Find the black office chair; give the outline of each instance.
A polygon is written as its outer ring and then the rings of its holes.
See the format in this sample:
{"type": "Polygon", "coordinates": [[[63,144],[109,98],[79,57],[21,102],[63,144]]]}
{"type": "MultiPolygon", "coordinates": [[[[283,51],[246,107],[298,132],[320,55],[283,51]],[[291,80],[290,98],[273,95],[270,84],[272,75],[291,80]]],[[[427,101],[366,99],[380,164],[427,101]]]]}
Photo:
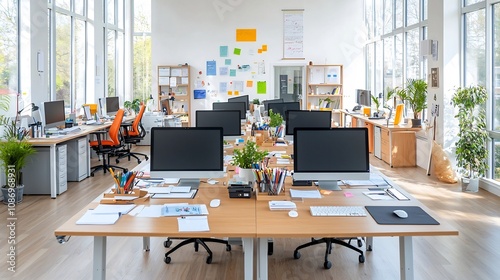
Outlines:
{"type": "MultiPolygon", "coordinates": [[[[332,267],[332,263],[328,259],[328,255],[331,254],[332,248],[332,244],[338,244],[344,246],[353,250],[360,254],[358,259],[360,263],[364,263],[365,259],[363,251],[360,249],[355,247],[349,243],[342,240],[342,238],[325,238],[317,239],[311,238],[311,242],[301,245],[296,248],[294,252],[294,258],[298,260],[301,256],[299,250],[313,245],[325,243],[326,245],[324,264],[324,269],[329,269],[332,267]]],[[[358,247],[360,244],[359,239],[358,241],[358,247]]],[[[352,238],[348,240],[350,241],[352,238]]]]}
{"type": "MultiPolygon", "coordinates": [[[[231,246],[227,240],[218,239],[212,238],[189,238],[184,240],[168,251],[165,255],[164,260],[168,265],[171,261],[171,257],[169,255],[171,254],[181,247],[190,243],[194,243],[195,252],[198,252],[199,246],[200,244],[206,250],[209,255],[206,260],[207,265],[208,264],[212,263],[212,259],[213,253],[205,242],[211,242],[218,243],[226,245],[226,251],[231,251],[231,246]]],[[[164,243],[164,247],[169,248],[172,244],[172,238],[168,238],[164,243]]]]}

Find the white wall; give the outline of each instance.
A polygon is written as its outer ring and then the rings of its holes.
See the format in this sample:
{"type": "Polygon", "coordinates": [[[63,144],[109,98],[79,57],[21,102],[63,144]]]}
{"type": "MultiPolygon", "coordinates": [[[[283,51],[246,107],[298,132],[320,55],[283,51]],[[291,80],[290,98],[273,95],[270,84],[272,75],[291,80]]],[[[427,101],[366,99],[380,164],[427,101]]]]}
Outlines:
{"type": "Polygon", "coordinates": [[[300,64],[306,65],[311,61],[315,64],[344,64],[344,93],[346,97],[345,106],[349,107],[355,89],[365,87],[363,49],[365,42],[365,34],[363,26],[363,1],[321,0],[312,1],[282,0],[269,1],[263,0],[216,0],[212,1],[200,0],[182,1],[164,0],[152,2],[152,71],[153,75],[152,94],[157,98],[157,65],[174,65],[188,63],[191,67],[191,92],[195,87],[195,80],[203,80],[211,85],[204,88],[216,92],[211,96],[207,93],[207,100],[196,99],[192,104],[191,115],[198,109],[211,108],[212,101],[227,100],[227,94],[217,93],[219,81],[244,80],[254,80],[254,87],[250,89],[245,88],[244,94],[249,94],[250,99],[257,98],[262,100],[274,98],[273,65],[300,64]],[[304,9],[304,60],[283,60],[283,46],[282,42],[283,30],[283,9],[304,9]],[[230,68],[247,63],[256,71],[256,63],[264,60],[266,69],[265,75],[255,75],[237,72],[237,77],[206,76],[206,61],[215,60],[218,68],[225,62],[219,55],[219,46],[228,46],[232,64],[230,68]],[[257,32],[257,42],[244,43],[235,41],[235,31],[239,28],[255,28],[257,32]],[[267,80],[267,92],[265,96],[256,94],[256,80],[267,80]],[[264,44],[268,44],[268,51],[262,54],[249,54],[249,50],[255,50],[264,44]],[[234,47],[243,49],[239,57],[231,54],[234,47]]]}

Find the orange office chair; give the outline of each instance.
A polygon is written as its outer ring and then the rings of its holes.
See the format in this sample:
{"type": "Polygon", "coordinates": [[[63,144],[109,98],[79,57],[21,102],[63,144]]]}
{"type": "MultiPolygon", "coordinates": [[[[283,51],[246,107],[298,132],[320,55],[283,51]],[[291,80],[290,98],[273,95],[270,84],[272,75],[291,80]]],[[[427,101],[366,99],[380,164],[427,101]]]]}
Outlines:
{"type": "Polygon", "coordinates": [[[127,168],[111,165],[109,163],[111,156],[116,156],[124,146],[122,142],[120,130],[124,112],[122,108],[116,113],[115,118],[108,131],[100,131],[92,132],[92,134],[96,135],[97,140],[90,141],[90,146],[98,155],[102,155],[102,164],[97,166],[92,167],[91,176],[94,176],[95,171],[102,169],[105,174],[110,168],[116,169],[114,168],[122,169],[124,173],[128,171],[127,168]],[[109,139],[101,139],[108,133],[109,139]]]}
{"type": "Polygon", "coordinates": [[[119,163],[119,159],[126,157],[128,157],[129,162],[131,157],[137,158],[138,163],[142,163],[138,156],[143,156],[147,161],[149,157],[145,154],[136,152],[131,152],[132,145],[140,142],[145,136],[146,132],[141,122],[146,107],[145,105],[141,105],[139,112],[133,122],[134,123],[122,123],[124,141],[128,147],[124,151],[124,152],[120,154],[116,160],[116,163],[119,163]]]}

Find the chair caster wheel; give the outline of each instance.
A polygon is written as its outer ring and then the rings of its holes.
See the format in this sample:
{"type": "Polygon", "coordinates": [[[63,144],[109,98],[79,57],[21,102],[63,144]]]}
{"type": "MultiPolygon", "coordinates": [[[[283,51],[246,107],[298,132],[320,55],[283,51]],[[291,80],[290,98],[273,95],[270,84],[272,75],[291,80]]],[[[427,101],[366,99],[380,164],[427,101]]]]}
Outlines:
{"type": "Polygon", "coordinates": [[[365,262],[365,258],[364,255],[360,255],[359,258],[359,263],[364,263],[365,262]]]}
{"type": "Polygon", "coordinates": [[[273,242],[268,242],[268,256],[274,255],[273,254],[273,249],[274,245],[273,247],[273,242]]]}
{"type": "Polygon", "coordinates": [[[324,261],[324,268],[326,269],[330,269],[332,267],[332,263],[330,261],[326,261],[325,263],[324,261]]]}
{"type": "Polygon", "coordinates": [[[140,162],[142,161],[138,160],[138,164],[142,163],[140,162]]]}
{"type": "Polygon", "coordinates": [[[89,175],[92,177],[94,177],[94,174],[92,173],[89,175]]]}
{"type": "Polygon", "coordinates": [[[207,265],[208,264],[211,264],[212,262],[212,257],[210,256],[208,256],[206,260],[207,265]]]}
{"type": "Polygon", "coordinates": [[[115,161],[118,165],[119,161],[117,158],[115,161]]]}
{"type": "Polygon", "coordinates": [[[358,247],[362,247],[363,243],[362,245],[362,240],[359,240],[357,241],[358,247]]]}
{"type": "Polygon", "coordinates": [[[301,255],[299,251],[294,251],[294,259],[300,259],[301,255]]]}
{"type": "Polygon", "coordinates": [[[148,160],[150,158],[146,156],[145,155],[145,160],[148,160]]]}
{"type": "Polygon", "coordinates": [[[165,257],[164,260],[165,263],[168,264],[171,262],[171,258],[169,257],[165,257]]]}
{"type": "Polygon", "coordinates": [[[226,251],[231,251],[231,245],[227,244],[229,245],[226,245],[226,251]]]}
{"type": "Polygon", "coordinates": [[[172,244],[172,241],[170,240],[166,240],[168,241],[164,241],[164,246],[165,248],[169,248],[172,244]]]}
{"type": "Polygon", "coordinates": [[[124,169],[124,173],[127,173],[128,171],[128,169],[124,169]]]}
{"type": "Polygon", "coordinates": [[[369,245],[366,250],[368,251],[372,251],[373,250],[371,245],[369,245]]]}

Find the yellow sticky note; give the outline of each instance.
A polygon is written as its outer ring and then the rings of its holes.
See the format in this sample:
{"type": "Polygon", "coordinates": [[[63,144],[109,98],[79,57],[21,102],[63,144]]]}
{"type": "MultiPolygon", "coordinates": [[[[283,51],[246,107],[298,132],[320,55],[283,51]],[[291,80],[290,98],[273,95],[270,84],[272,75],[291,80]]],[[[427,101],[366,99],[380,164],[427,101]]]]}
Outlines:
{"type": "Polygon", "coordinates": [[[227,91],[228,96],[229,95],[233,95],[232,91],[227,91]]]}
{"type": "Polygon", "coordinates": [[[267,44],[263,45],[262,46],[262,51],[267,51],[268,49],[268,48],[267,44]]]}
{"type": "Polygon", "coordinates": [[[261,54],[262,53],[262,49],[258,49],[258,53],[261,54]]]}
{"type": "Polygon", "coordinates": [[[246,83],[246,86],[249,87],[253,87],[253,81],[252,80],[248,80],[246,83]]]}
{"type": "Polygon", "coordinates": [[[234,95],[237,96],[239,95],[239,91],[234,91],[234,95]]]}
{"type": "Polygon", "coordinates": [[[256,29],[236,29],[236,41],[239,42],[255,42],[256,40],[257,32],[256,34],[256,29]]]}

